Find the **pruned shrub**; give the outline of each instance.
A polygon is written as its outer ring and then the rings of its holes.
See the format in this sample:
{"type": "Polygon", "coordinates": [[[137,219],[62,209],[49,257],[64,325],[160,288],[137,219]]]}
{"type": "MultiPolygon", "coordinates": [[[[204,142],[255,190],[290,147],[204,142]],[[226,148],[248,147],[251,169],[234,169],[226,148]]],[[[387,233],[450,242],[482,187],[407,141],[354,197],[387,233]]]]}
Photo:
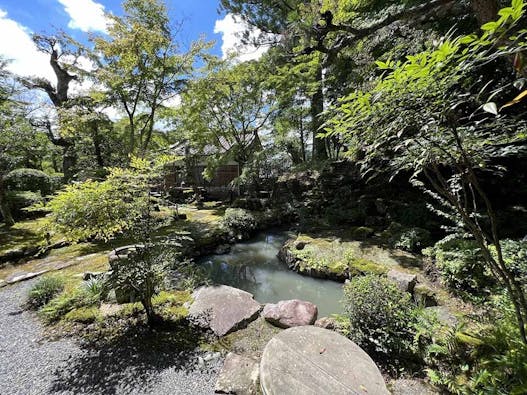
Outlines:
{"type": "Polygon", "coordinates": [[[257,227],[257,222],[255,218],[251,213],[244,209],[238,208],[228,208],[222,220],[224,226],[240,234],[247,234],[253,232],[257,227]]]}
{"type": "Polygon", "coordinates": [[[40,192],[43,196],[49,194],[53,191],[53,181],[50,176],[40,170],[25,168],[19,168],[8,173],[5,177],[5,184],[9,190],[40,192]]]}
{"type": "Polygon", "coordinates": [[[26,304],[28,308],[33,309],[38,309],[45,305],[57,295],[63,291],[64,287],[64,280],[61,276],[51,275],[49,276],[45,276],[39,279],[39,281],[30,289],[27,300],[26,304]]]}
{"type": "Polygon", "coordinates": [[[413,347],[414,329],[416,321],[416,308],[411,301],[410,294],[403,292],[387,278],[375,275],[367,275],[353,278],[344,288],[344,301],[346,314],[350,319],[350,332],[349,337],[363,348],[380,362],[390,365],[398,365],[413,357],[413,347]]]}

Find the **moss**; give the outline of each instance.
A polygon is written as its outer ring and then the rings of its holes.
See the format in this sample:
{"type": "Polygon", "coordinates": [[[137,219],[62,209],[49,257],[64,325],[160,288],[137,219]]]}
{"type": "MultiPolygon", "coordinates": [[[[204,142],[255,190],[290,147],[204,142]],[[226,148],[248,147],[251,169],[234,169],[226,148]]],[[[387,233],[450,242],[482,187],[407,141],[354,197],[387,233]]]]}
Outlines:
{"type": "Polygon", "coordinates": [[[164,305],[175,306],[179,306],[191,301],[192,299],[191,295],[189,291],[162,291],[154,297],[152,301],[154,306],[160,306],[164,305]]]}
{"type": "Polygon", "coordinates": [[[282,330],[268,323],[264,318],[261,317],[252,322],[245,328],[232,333],[224,337],[212,342],[200,344],[200,348],[209,351],[219,352],[224,351],[231,351],[243,355],[260,357],[266,345],[275,335],[282,330]]]}
{"type": "Polygon", "coordinates": [[[351,261],[349,265],[350,271],[350,276],[362,274],[375,274],[380,275],[388,272],[388,268],[383,265],[364,258],[358,258],[351,261]]]}
{"type": "Polygon", "coordinates": [[[96,321],[100,321],[102,318],[98,307],[94,306],[89,307],[83,307],[75,309],[67,313],[64,318],[66,321],[84,323],[86,324],[95,322],[96,321]]]}

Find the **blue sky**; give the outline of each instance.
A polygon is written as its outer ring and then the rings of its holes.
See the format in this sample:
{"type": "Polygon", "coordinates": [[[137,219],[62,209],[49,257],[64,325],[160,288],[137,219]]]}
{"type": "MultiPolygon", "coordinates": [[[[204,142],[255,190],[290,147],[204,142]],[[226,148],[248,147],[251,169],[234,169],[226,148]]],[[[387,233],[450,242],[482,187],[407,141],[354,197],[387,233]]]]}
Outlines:
{"type": "MultiPolygon", "coordinates": [[[[106,27],[104,12],[121,14],[121,0],[0,0],[0,55],[11,60],[10,70],[23,75],[35,75],[54,80],[46,55],[37,52],[30,39],[31,33],[52,33],[58,29],[64,30],[78,40],[85,41],[89,33],[102,33],[106,27]]],[[[218,0],[165,0],[170,16],[177,21],[183,21],[183,29],[179,36],[179,42],[185,46],[204,34],[208,40],[215,40],[216,44],[212,52],[220,56],[225,56],[228,52],[241,49],[243,55],[239,56],[243,60],[260,57],[262,51],[247,47],[241,48],[237,34],[244,29],[244,24],[233,16],[218,13],[218,0]]]]}

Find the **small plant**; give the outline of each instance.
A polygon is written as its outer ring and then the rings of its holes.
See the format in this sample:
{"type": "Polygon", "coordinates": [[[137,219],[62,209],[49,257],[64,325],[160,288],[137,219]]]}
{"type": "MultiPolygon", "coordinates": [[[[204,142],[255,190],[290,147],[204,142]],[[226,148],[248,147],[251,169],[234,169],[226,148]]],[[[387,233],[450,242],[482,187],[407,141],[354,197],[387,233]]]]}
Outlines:
{"type": "Polygon", "coordinates": [[[99,298],[91,294],[81,287],[75,291],[65,292],[57,296],[47,303],[39,312],[39,314],[46,323],[52,323],[60,320],[73,310],[78,308],[92,306],[99,303],[99,298]]]}
{"type": "Polygon", "coordinates": [[[47,304],[51,300],[57,295],[63,291],[64,287],[64,280],[61,276],[51,275],[42,277],[31,289],[28,296],[27,303],[28,308],[36,310],[47,304]]]}
{"type": "Polygon", "coordinates": [[[231,230],[235,231],[239,234],[244,234],[249,233],[253,231],[257,228],[257,222],[255,218],[251,213],[246,210],[239,208],[228,208],[226,211],[222,221],[224,226],[231,230]]]}
{"type": "Polygon", "coordinates": [[[414,328],[416,321],[416,311],[408,293],[403,292],[393,283],[386,278],[375,275],[367,275],[353,278],[344,288],[344,301],[346,313],[350,320],[350,339],[357,343],[378,360],[389,365],[397,365],[414,356],[413,340],[414,336],[414,328]]]}
{"type": "Polygon", "coordinates": [[[142,246],[134,251],[129,253],[127,258],[118,260],[111,264],[112,268],[108,281],[111,287],[133,295],[136,300],[140,301],[144,308],[147,316],[148,324],[153,326],[160,322],[161,318],[155,311],[153,301],[154,296],[160,292],[165,279],[167,269],[175,263],[179,252],[165,245],[151,245],[147,246],[142,246]]]}

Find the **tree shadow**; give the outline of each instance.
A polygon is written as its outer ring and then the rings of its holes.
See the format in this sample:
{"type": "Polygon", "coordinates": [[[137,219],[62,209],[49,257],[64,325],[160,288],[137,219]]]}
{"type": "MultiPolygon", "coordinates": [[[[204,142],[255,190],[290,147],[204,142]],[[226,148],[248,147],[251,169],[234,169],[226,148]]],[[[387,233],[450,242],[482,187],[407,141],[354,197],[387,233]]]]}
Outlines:
{"type": "Polygon", "coordinates": [[[102,340],[98,342],[91,342],[83,344],[80,353],[71,357],[59,368],[54,372],[55,376],[51,388],[50,393],[61,393],[65,391],[72,393],[84,393],[113,394],[125,392],[132,392],[149,387],[156,382],[163,371],[168,369],[190,371],[194,368],[197,358],[197,349],[200,337],[188,324],[181,324],[168,328],[164,328],[154,331],[144,326],[139,325],[131,327],[120,335],[110,340],[102,340]]]}

